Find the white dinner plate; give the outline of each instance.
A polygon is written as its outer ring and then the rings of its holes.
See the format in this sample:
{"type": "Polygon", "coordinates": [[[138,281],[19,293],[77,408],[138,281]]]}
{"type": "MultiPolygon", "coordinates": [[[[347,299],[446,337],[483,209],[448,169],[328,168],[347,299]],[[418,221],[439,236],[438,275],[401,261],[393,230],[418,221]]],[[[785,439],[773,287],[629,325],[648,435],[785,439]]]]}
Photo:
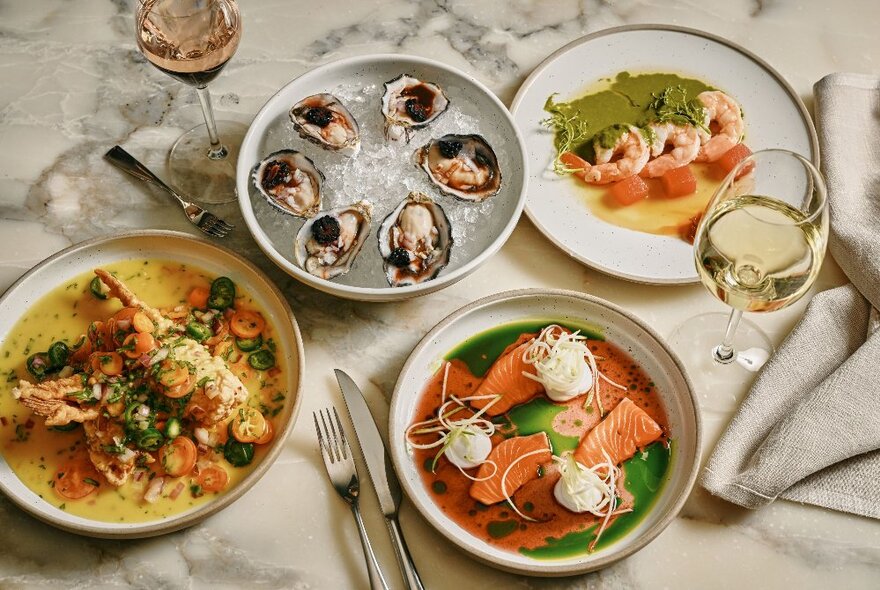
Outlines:
{"type": "Polygon", "coordinates": [[[602,78],[613,77],[621,71],[677,73],[702,80],[734,97],[742,106],[746,120],[746,142],[753,151],[775,147],[788,149],[803,155],[818,165],[818,144],[814,127],[804,105],[796,93],[771,66],[747,50],[719,37],[696,30],[660,25],[635,25],[602,30],[577,40],[557,51],[536,68],[520,88],[513,102],[512,111],[526,142],[530,175],[526,212],[541,232],[565,252],[587,266],[627,280],[651,284],[682,284],[698,282],[691,246],[678,238],[644,233],[612,225],[594,216],[583,203],[575,179],[555,175],[547,168],[555,154],[552,133],[540,124],[549,115],[543,108],[548,97],[557,92],[556,101],[569,101],[582,95],[587,87],[602,78]]]}

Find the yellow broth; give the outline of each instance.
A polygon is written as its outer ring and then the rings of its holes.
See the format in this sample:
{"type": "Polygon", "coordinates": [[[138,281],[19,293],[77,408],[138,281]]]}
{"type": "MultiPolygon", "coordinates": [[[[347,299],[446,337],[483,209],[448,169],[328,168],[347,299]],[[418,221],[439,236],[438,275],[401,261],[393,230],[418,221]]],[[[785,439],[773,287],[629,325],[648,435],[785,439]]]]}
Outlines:
{"type": "MultiPolygon", "coordinates": [[[[267,445],[257,445],[253,463],[244,467],[233,467],[221,458],[220,463],[229,475],[229,482],[224,491],[195,497],[190,487],[194,480],[189,475],[179,478],[167,478],[162,495],[155,504],[142,500],[148,481],[146,476],[116,488],[102,479],[97,490],[78,500],[65,499],[53,489],[53,478],[59,465],[86,448],[82,427],[67,433],[47,429],[42,417],[34,415],[13,397],[12,390],[21,379],[35,381],[26,370],[26,359],[31,353],[47,350],[51,343],[61,340],[72,345],[94,320],[105,320],[123,306],[115,299],[100,300],[90,293],[89,284],[94,275],[86,273],[61,285],[31,306],[6,336],[0,347],[0,453],[23,483],[47,502],[73,514],[94,520],[110,522],[145,522],[169,517],[202,505],[231,489],[247,476],[264,457],[267,445]],[[169,496],[183,482],[184,488],[175,500],[169,496]]],[[[194,287],[209,287],[214,277],[195,267],[165,260],[141,259],[114,263],[102,267],[115,274],[146,304],[160,309],[185,304],[187,294],[194,287]]],[[[246,404],[264,412],[268,418],[281,412],[285,399],[284,378],[280,371],[256,371],[239,362],[232,367],[250,392],[246,404]]],[[[236,305],[262,312],[248,293],[245,285],[236,284],[236,305]]],[[[272,338],[273,330],[267,321],[263,340],[272,338]]],[[[283,358],[283,351],[277,349],[275,358],[283,358]]]]}

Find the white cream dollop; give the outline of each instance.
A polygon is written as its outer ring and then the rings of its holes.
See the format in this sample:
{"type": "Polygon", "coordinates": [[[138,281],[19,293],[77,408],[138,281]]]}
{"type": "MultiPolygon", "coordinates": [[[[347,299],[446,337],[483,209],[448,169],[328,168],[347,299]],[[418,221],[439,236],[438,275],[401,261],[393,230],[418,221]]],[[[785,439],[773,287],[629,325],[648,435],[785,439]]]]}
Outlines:
{"type": "Polygon", "coordinates": [[[582,357],[574,362],[576,363],[571,372],[571,381],[574,383],[568,387],[558,385],[552,381],[544,384],[547,396],[552,400],[558,402],[564,402],[572,399],[587,392],[592,388],[593,382],[593,375],[590,367],[585,359],[582,357]]]}
{"type": "Polygon", "coordinates": [[[607,483],[594,472],[575,460],[571,456],[557,462],[561,477],[554,487],[554,498],[563,506],[570,511],[579,513],[588,512],[595,514],[607,505],[610,500],[612,492],[607,483]]]}
{"type": "Polygon", "coordinates": [[[451,439],[445,452],[445,456],[453,464],[462,469],[469,469],[481,465],[488,457],[492,448],[491,438],[483,431],[473,425],[469,425],[457,430],[451,435],[451,439]]]}
{"type": "Polygon", "coordinates": [[[595,363],[586,343],[587,339],[576,332],[570,333],[555,324],[544,329],[525,351],[523,360],[534,367],[535,374],[523,373],[528,377],[541,383],[548,397],[555,402],[565,402],[591,391],[594,385],[595,363]]]}

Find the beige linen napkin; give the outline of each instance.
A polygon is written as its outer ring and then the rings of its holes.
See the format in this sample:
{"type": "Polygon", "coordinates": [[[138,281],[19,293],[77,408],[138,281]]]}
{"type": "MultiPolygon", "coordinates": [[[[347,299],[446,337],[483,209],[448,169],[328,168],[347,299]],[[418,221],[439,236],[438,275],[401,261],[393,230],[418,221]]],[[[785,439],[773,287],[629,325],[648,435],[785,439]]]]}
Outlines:
{"type": "Polygon", "coordinates": [[[710,457],[701,484],[712,493],[745,507],[757,508],[779,497],[880,519],[880,330],[875,330],[880,302],[880,78],[851,74],[831,74],[815,84],[816,114],[823,168],[828,185],[831,220],[830,251],[852,283],[814,296],[800,322],[765,366],[710,457]]]}

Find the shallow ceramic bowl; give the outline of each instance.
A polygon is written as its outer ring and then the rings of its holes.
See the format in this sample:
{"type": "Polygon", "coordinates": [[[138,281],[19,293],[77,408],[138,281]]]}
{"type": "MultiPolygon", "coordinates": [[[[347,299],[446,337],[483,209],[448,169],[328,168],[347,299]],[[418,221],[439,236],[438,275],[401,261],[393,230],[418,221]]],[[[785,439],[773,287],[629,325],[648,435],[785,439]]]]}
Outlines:
{"type": "Polygon", "coordinates": [[[258,481],[274,462],[294,424],[300,405],[300,384],[304,361],[302,339],[294,317],[285,299],[270,280],[245,259],[227,249],[185,233],[166,231],[143,231],[93,239],[70,247],[44,260],[28,272],[7,290],[0,299],[0,334],[9,334],[15,323],[40,298],[66,281],[106,264],[134,258],[168,259],[195,266],[215,275],[226,275],[248,290],[276,330],[281,346],[288,354],[277,359],[286,376],[288,400],[276,421],[277,434],[262,462],[239,484],[214,500],[191,510],[167,518],[140,523],[116,523],[91,520],[67,513],[43,500],[21,482],[0,455],[0,489],[16,504],[34,517],[64,530],[89,536],[109,538],[133,538],[153,536],[178,530],[194,524],[233,503],[258,481]]]}
{"type": "Polygon", "coordinates": [[[555,576],[569,575],[597,570],[636,552],[658,535],[675,517],[683,505],[695,481],[700,455],[701,424],[692,387],[682,364],[657,333],[635,316],[612,304],[595,297],[570,291],[531,289],[500,293],[477,301],[457,311],[439,323],[417,346],[408,359],[397,382],[390,409],[390,445],[394,464],[407,495],[426,519],[453,543],[479,560],[502,569],[528,575],[555,576]],[[423,483],[419,470],[406,448],[404,432],[413,421],[420,394],[441,359],[452,349],[470,337],[502,324],[529,319],[583,323],[597,327],[612,342],[632,356],[654,381],[668,415],[670,436],[676,443],[664,485],[653,506],[638,525],[620,540],[594,553],[556,560],[541,560],[496,548],[469,533],[454,522],[435,504],[423,483]]]}
{"type": "MultiPolygon", "coordinates": [[[[464,72],[430,59],[404,55],[382,54],[342,59],[311,70],[290,82],[270,98],[255,117],[242,144],[237,165],[237,192],[243,216],[258,245],[275,264],[305,284],[340,297],[369,301],[394,301],[434,292],[458,281],[476,269],[501,248],[513,230],[524,206],[527,177],[525,148],[519,132],[508,110],[488,88],[464,72]],[[394,207],[385,205],[374,209],[372,230],[350,273],[330,281],[308,274],[295,260],[293,249],[294,237],[303,221],[271,208],[253,186],[251,172],[259,161],[278,149],[296,149],[312,159],[326,172],[323,162],[336,163],[345,156],[332,154],[300,138],[293,129],[288,112],[295,103],[312,94],[342,90],[348,92],[369,87],[381,89],[383,84],[403,73],[439,84],[449,96],[452,106],[476,121],[476,127],[465,132],[484,136],[498,156],[502,177],[502,190],[491,198],[491,215],[476,216],[484,204],[462,203],[432,190],[425,190],[445,208],[467,208],[469,223],[458,230],[469,232],[467,250],[454,244],[449,265],[434,279],[417,285],[392,288],[374,274],[370,281],[357,278],[365,265],[381,266],[376,239],[377,227],[394,207]]],[[[423,175],[410,160],[412,151],[440,133],[438,128],[450,113],[445,113],[415,136],[409,145],[412,149],[398,156],[375,160],[374,171],[378,174],[388,167],[400,174],[423,175]]],[[[351,175],[342,178],[326,173],[322,210],[344,205],[365,198],[375,201],[374,197],[361,191],[351,175]]],[[[372,95],[369,99],[369,115],[358,119],[362,138],[382,137],[379,101],[372,95]]],[[[399,177],[392,176],[384,189],[398,196],[395,205],[409,192],[399,177]]],[[[341,100],[354,111],[349,99],[340,96],[341,100]]],[[[363,147],[357,158],[365,156],[363,147]]]]}

